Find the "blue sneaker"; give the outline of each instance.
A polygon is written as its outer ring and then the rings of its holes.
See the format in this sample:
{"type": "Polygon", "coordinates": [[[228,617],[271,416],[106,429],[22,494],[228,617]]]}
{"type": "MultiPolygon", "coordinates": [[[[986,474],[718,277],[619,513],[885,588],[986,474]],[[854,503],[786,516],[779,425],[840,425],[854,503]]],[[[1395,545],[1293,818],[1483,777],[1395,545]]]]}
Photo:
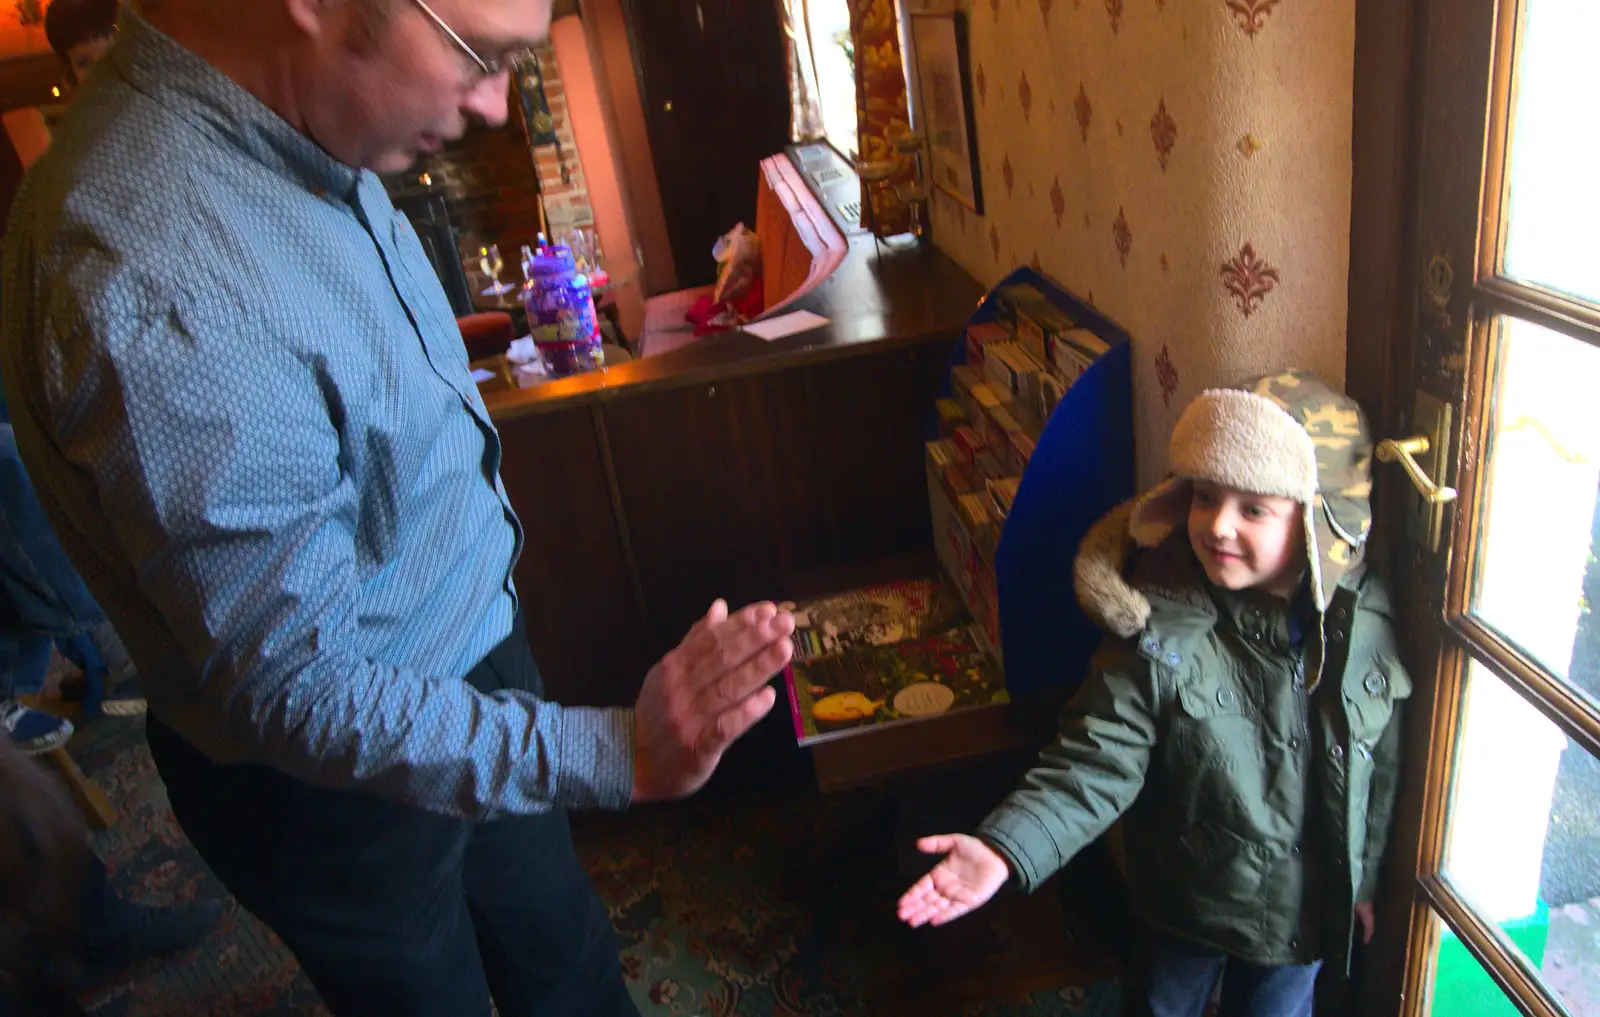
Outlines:
{"type": "Polygon", "coordinates": [[[39,755],[65,745],[73,733],[73,727],[67,720],[25,706],[17,699],[0,700],[0,727],[20,751],[28,755],[39,755]]]}

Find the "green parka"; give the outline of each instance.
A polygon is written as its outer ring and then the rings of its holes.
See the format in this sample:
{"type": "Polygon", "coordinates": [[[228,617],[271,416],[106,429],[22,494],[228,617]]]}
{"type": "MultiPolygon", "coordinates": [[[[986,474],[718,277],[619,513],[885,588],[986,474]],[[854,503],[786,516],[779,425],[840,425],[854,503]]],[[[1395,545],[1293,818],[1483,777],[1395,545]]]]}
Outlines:
{"type": "Polygon", "coordinates": [[[1320,619],[1311,604],[1303,606],[1303,651],[1291,644],[1290,603],[1258,591],[1230,592],[1208,583],[1180,527],[1151,549],[1136,549],[1125,538],[1129,505],[1096,525],[1079,554],[1080,601],[1109,629],[1088,681],[1064,712],[1061,732],[1023,782],[981,825],[977,834],[1006,857],[1020,886],[1031,891],[1120,818],[1126,873],[1137,917],[1155,929],[1263,966],[1320,960],[1347,971],[1354,926],[1353,904],[1372,900],[1391,820],[1399,765],[1400,705],[1413,686],[1398,657],[1390,600],[1380,580],[1359,565],[1339,577],[1320,619]]]}

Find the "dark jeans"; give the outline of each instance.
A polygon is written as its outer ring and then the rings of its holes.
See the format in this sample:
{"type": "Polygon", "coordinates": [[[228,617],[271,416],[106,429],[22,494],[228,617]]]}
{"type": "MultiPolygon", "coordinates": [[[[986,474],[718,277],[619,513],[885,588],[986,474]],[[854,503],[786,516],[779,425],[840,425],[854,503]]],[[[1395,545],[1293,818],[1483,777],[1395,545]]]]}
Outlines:
{"type": "MultiPolygon", "coordinates": [[[[149,744],[178,820],[201,855],[237,899],[285,940],[333,1013],[346,1017],[476,1017],[489,1014],[491,994],[501,1017],[637,1017],[621,975],[618,944],[608,917],[575,855],[565,811],[469,823],[352,792],[313,788],[264,766],[216,766],[152,717],[149,722],[149,744]]],[[[543,692],[519,616],[511,634],[467,678],[479,691],[512,688],[543,692]]]]}
{"type": "Polygon", "coordinates": [[[0,423],[0,699],[36,690],[46,674],[52,641],[84,670],[90,681],[90,700],[84,704],[91,715],[98,704],[100,685],[106,666],[90,634],[108,626],[105,615],[88,590],[58,540],[24,468],[10,423],[0,423]]]}
{"type": "Polygon", "coordinates": [[[1223,983],[1221,1005],[1216,1017],[1311,1017],[1319,962],[1301,966],[1262,966],[1244,962],[1170,937],[1146,932],[1134,949],[1124,980],[1124,1014],[1128,1017],[1202,1017],[1220,977],[1223,983]]]}

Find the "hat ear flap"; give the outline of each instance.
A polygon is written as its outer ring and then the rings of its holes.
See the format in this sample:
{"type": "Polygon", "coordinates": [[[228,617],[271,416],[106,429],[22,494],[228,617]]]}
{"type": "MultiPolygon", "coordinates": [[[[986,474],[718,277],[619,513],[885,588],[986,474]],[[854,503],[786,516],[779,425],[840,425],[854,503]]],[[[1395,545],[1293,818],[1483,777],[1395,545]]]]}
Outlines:
{"type": "Polygon", "coordinates": [[[1152,548],[1161,544],[1178,528],[1185,525],[1191,502],[1192,483],[1185,478],[1171,477],[1145,493],[1136,502],[1129,519],[1129,533],[1140,547],[1152,548]]]}

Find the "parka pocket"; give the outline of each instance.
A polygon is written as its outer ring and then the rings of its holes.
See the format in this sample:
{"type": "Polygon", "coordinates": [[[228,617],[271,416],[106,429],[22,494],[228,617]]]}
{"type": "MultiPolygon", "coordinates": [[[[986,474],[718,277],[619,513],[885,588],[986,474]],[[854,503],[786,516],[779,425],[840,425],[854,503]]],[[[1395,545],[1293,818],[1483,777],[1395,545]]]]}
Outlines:
{"type": "Polygon", "coordinates": [[[1254,753],[1258,740],[1254,732],[1253,714],[1241,690],[1225,680],[1211,678],[1185,684],[1178,689],[1178,709],[1168,732],[1179,757],[1189,765],[1188,779],[1196,779],[1202,769],[1236,770],[1242,753],[1254,753]]]}
{"type": "Polygon", "coordinates": [[[1179,704],[1185,717],[1198,720],[1246,714],[1246,704],[1240,691],[1231,684],[1220,680],[1203,680],[1186,684],[1179,689],[1179,704]]]}
{"type": "Polygon", "coordinates": [[[1242,904],[1258,903],[1264,870],[1262,850],[1217,822],[1204,820],[1188,829],[1180,839],[1181,857],[1175,860],[1180,868],[1188,870],[1183,878],[1193,892],[1212,901],[1242,904]]]}
{"type": "Polygon", "coordinates": [[[1350,675],[1344,684],[1344,697],[1349,715],[1353,740],[1370,745],[1379,739],[1386,728],[1398,702],[1409,697],[1412,692],[1412,683],[1403,666],[1392,660],[1380,658],[1363,671],[1350,675]]]}

